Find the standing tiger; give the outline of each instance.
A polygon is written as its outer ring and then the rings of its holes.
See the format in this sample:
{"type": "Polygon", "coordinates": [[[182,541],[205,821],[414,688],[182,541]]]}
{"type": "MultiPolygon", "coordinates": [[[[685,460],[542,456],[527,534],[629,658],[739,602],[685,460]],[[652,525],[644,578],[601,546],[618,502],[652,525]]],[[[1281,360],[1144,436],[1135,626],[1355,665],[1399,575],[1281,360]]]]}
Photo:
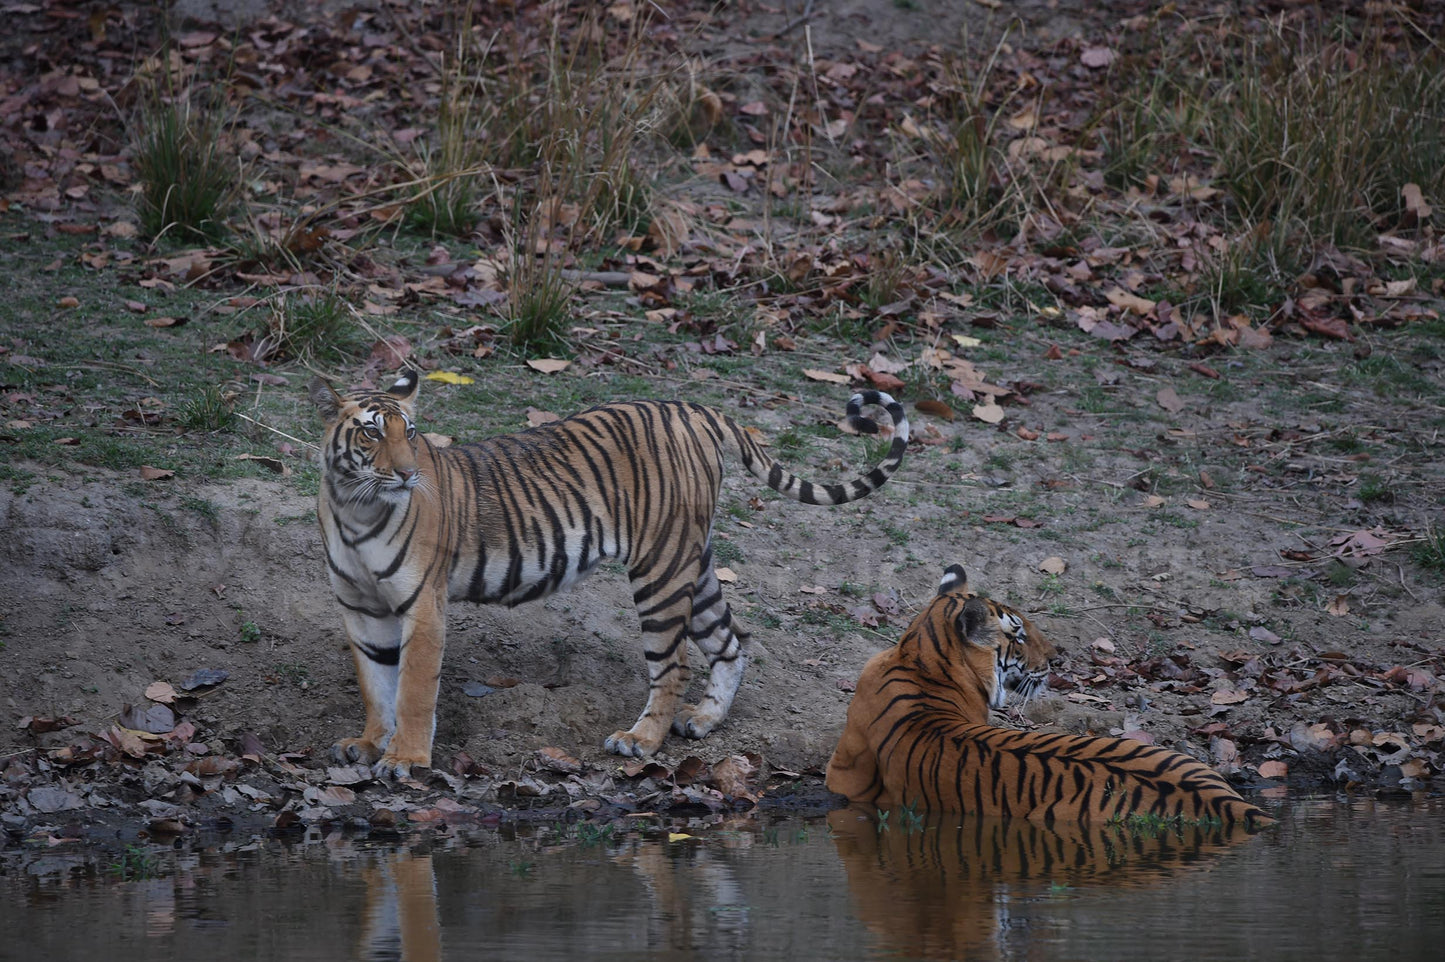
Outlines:
{"type": "Polygon", "coordinates": [[[827,766],[826,787],[854,801],[883,811],[903,804],[924,811],[953,811],[984,815],[1024,817],[1046,822],[1107,820],[1138,813],[1258,827],[1271,818],[1241,798],[1216,771],[1182,753],[1121,738],[1023,732],[987,725],[989,708],[1002,708],[1009,693],[1025,700],[1045,685],[1050,665],[1058,662],[1053,646],[1024,616],[1006,606],[971,595],[964,570],[955,564],[945,571],[936,597],[912,622],[895,647],[875,654],[863,669],[847,714],[844,732],[827,766]]]}
{"type": "Polygon", "coordinates": [[[786,472],[735,420],[702,405],[679,401],[611,403],[516,434],[440,449],[418,433],[414,420],[419,374],[407,369],[388,390],[339,394],[325,380],[314,379],[309,390],[325,421],[318,513],[332,586],[340,604],[366,708],[364,731],[333,746],[337,760],[368,763],[379,776],[406,776],[413,765],[430,766],[448,601],[518,605],[566,587],[611,558],[626,564],[641,625],[649,680],[647,704],[631,729],[609,735],[604,744],[614,754],[644,757],[659,748],[669,728],[687,737],[703,738],[726,717],[747,663],[748,637],[735,626],[712,566],[712,524],[726,452],[779,493],[803,503],[832,506],[861,498],[880,488],[902,463],[910,431],[901,405],[888,395],[869,390],[850,398],[846,422],[859,433],[877,433],[878,425],[860,414],[863,404],[883,406],[892,419],[893,437],[885,459],[864,476],[843,484],[816,485],[786,472]],[[683,705],[688,641],[696,643],[712,667],[702,699],[695,705],[683,705]]]}

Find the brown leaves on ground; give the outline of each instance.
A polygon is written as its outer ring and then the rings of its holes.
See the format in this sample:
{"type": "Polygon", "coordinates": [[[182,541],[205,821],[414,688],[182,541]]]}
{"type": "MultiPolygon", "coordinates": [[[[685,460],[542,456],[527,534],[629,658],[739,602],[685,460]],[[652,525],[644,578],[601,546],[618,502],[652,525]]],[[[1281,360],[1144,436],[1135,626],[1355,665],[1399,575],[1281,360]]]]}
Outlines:
{"type": "MultiPolygon", "coordinates": [[[[1410,765],[1405,777],[1423,779],[1442,770],[1445,760],[1445,726],[1431,722],[1416,722],[1408,732],[1349,728],[1334,719],[1336,702],[1356,703],[1408,694],[1412,697],[1438,698],[1445,695],[1445,652],[1424,648],[1406,653],[1418,660],[1409,665],[1372,663],[1342,651],[1318,651],[1297,646],[1261,652],[1240,649],[1223,653],[1215,664],[1213,658],[1198,659],[1188,652],[1132,658],[1117,653],[1117,646],[1106,637],[1093,641],[1085,662],[1071,665],[1051,682],[1068,700],[1086,704],[1132,704],[1171,695],[1207,697],[1206,719],[1191,734],[1208,741],[1213,765],[1224,773],[1253,767],[1262,778],[1285,778],[1290,770],[1288,760],[1302,753],[1335,757],[1346,747],[1375,766],[1410,765]],[[1316,712],[1321,721],[1297,723],[1283,736],[1267,723],[1275,707],[1287,703],[1295,714],[1316,712]],[[1236,709],[1259,706],[1266,721],[1262,737],[1253,725],[1236,730],[1229,720],[1236,709]],[[1256,750],[1263,745],[1264,761],[1256,765],[1244,760],[1244,749],[1256,750]]],[[[1257,626],[1250,636],[1268,644],[1279,640],[1273,633],[1257,626]]]]}

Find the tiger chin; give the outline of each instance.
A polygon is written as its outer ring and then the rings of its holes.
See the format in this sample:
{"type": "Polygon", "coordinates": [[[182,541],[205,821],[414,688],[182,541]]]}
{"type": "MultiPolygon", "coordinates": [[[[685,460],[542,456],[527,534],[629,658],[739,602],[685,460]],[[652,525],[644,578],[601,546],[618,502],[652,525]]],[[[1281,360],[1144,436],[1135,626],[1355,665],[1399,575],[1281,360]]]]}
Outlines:
{"type": "Polygon", "coordinates": [[[309,392],[324,420],[318,512],[330,581],[341,609],[367,713],[363,732],[332,747],[337,761],[367,763],[379,777],[409,776],[412,766],[430,766],[448,606],[451,601],[519,605],[567,587],[611,559],[626,565],[640,622],[648,679],[647,702],[633,727],[612,733],[603,744],[616,755],[644,757],[659,749],[669,729],[690,738],[703,738],[726,718],[748,662],[748,636],[735,624],[713,569],[712,532],[726,454],[781,495],[807,504],[836,505],[863,498],[883,485],[902,463],[910,431],[902,406],[887,394],[865,390],[848,401],[845,421],[856,433],[877,434],[880,426],[861,414],[864,405],[881,406],[892,421],[892,441],[883,460],[862,477],[839,484],[815,484],[784,471],[742,425],[716,410],[686,401],[614,402],[522,432],[440,449],[416,429],[419,372],[406,369],[389,389],[341,393],[318,377],[309,392]],[[699,703],[683,705],[689,642],[700,648],[711,669],[699,703]]]}
{"type": "Polygon", "coordinates": [[[1050,667],[1059,662],[1054,647],[1025,617],[1007,606],[971,595],[964,570],[957,564],[946,569],[936,597],[912,622],[895,647],[875,654],[865,665],[847,713],[845,729],[827,767],[826,787],[853,802],[883,811],[902,805],[921,810],[1018,817],[1044,822],[1104,822],[1137,814],[1257,828],[1273,819],[1240,797],[1221,775],[1186,754],[1128,739],[1015,731],[989,725],[989,708],[1002,708],[1010,696],[1023,701],[1045,686],[1050,667]]]}

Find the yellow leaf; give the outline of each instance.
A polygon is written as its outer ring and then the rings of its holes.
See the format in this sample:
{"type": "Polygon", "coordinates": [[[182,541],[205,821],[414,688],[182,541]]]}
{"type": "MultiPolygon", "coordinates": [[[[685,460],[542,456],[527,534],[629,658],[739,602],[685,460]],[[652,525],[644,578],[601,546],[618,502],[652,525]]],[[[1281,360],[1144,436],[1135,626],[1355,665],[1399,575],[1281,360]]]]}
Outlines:
{"type": "Polygon", "coordinates": [[[695,838],[691,835],[686,833],[668,833],[668,842],[675,842],[695,838]]]}
{"type": "Polygon", "coordinates": [[[951,337],[957,346],[963,348],[979,346],[982,343],[980,339],[965,335],[959,334],[952,334],[951,337]]]}
{"type": "Polygon", "coordinates": [[[465,385],[474,383],[474,378],[448,371],[433,371],[426,375],[426,380],[437,381],[450,384],[465,385]]]}

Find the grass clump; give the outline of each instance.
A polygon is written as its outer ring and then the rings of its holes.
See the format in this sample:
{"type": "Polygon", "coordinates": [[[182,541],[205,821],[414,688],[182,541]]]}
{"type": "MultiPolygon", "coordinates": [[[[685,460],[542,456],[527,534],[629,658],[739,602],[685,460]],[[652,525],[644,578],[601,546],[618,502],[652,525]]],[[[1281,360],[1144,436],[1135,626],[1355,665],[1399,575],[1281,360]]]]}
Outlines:
{"type": "Polygon", "coordinates": [[[332,291],[291,293],[275,301],[264,334],[274,345],[276,351],[294,359],[307,360],[343,354],[355,327],[346,301],[332,291]]]}
{"type": "Polygon", "coordinates": [[[562,346],[571,315],[570,303],[574,287],[563,272],[560,256],[548,240],[539,209],[529,220],[520,239],[511,244],[510,260],[504,272],[506,290],[504,331],[516,347],[525,353],[538,353],[556,350],[562,346]]]}
{"type": "Polygon", "coordinates": [[[152,239],[174,232],[211,241],[225,234],[224,218],[234,199],[238,175],[232,153],[225,147],[223,112],[215,105],[197,106],[189,95],[166,98],[154,95],[143,105],[133,146],[134,167],[141,189],[137,203],[143,232],[152,239]]]}
{"type": "Polygon", "coordinates": [[[205,385],[183,403],[178,413],[178,422],[186,432],[213,433],[229,429],[234,425],[236,418],[230,398],[217,385],[205,385]]]}
{"type": "Polygon", "coordinates": [[[1311,242],[1368,248],[1381,227],[1406,222],[1405,187],[1413,182],[1427,198],[1440,198],[1445,185],[1445,107],[1445,58],[1435,51],[1416,57],[1402,57],[1368,40],[1349,50],[1315,35],[1297,37],[1281,31],[1265,38],[1245,56],[1220,108],[1211,112],[1204,135],[1218,153],[1223,182],[1249,221],[1277,221],[1301,231],[1311,242]]]}
{"type": "Polygon", "coordinates": [[[1445,575],[1445,530],[1434,524],[1429,524],[1420,539],[1411,546],[1411,557],[1414,562],[1424,568],[1445,575]]]}

